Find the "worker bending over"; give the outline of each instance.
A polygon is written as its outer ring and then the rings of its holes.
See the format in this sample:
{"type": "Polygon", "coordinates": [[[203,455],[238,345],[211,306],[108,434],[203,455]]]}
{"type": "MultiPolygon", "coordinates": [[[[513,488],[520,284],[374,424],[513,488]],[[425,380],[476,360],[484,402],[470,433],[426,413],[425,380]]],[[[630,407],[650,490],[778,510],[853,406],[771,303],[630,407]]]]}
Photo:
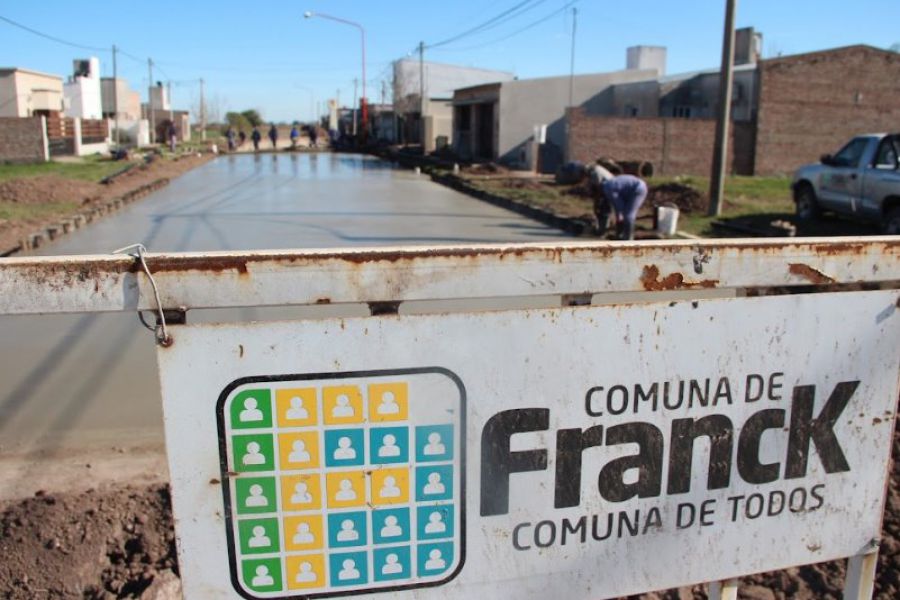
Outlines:
{"type": "Polygon", "coordinates": [[[601,235],[607,230],[611,208],[615,209],[617,229],[616,230],[617,238],[621,240],[634,240],[635,221],[639,210],[646,198],[648,191],[646,183],[638,177],[630,175],[614,175],[606,169],[599,165],[588,166],[589,186],[594,202],[594,211],[598,221],[598,230],[601,235]]]}

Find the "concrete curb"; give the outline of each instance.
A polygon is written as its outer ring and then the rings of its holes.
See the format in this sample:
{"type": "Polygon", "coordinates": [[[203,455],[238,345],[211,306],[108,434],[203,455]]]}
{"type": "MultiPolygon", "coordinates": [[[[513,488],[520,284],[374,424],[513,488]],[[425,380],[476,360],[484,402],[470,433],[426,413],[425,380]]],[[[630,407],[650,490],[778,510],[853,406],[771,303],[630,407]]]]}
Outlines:
{"type": "Polygon", "coordinates": [[[50,225],[21,239],[18,246],[0,251],[0,257],[6,257],[22,251],[40,247],[80,228],[106,215],[110,214],[159,189],[169,184],[169,178],[162,178],[129,191],[102,204],[95,205],[90,208],[62,219],[59,223],[50,225]]]}
{"type": "Polygon", "coordinates": [[[453,175],[446,175],[431,173],[431,179],[437,183],[444,185],[472,197],[536,220],[549,226],[554,227],[575,236],[593,237],[591,225],[579,219],[561,216],[542,208],[529,205],[475,188],[460,178],[453,175]]]}

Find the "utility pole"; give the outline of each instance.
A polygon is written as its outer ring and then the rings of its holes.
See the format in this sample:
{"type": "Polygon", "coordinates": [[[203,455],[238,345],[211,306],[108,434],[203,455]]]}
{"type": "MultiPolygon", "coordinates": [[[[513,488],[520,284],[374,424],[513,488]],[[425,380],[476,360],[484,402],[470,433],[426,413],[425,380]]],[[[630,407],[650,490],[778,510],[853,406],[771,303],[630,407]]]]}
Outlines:
{"type": "Polygon", "coordinates": [[[119,150],[120,142],[120,136],[118,112],[118,91],[117,68],[117,49],[115,44],[113,44],[112,49],[113,75],[113,109],[115,133],[115,142],[117,151],[119,150]]]}
{"type": "Polygon", "coordinates": [[[357,134],[357,93],[358,79],[354,78],[353,82],[354,88],[352,109],[353,121],[353,128],[352,132],[355,137],[357,134]]]}
{"type": "Polygon", "coordinates": [[[569,107],[573,106],[574,88],[574,78],[575,56],[576,27],[577,25],[577,8],[573,7],[572,10],[572,24],[571,45],[570,68],[569,89],[568,105],[569,107]]]}
{"type": "Polygon", "coordinates": [[[719,216],[723,202],[724,182],[725,178],[731,109],[735,34],[734,21],[737,0],[726,0],[726,9],[723,42],[722,60],[720,76],[719,102],[714,146],[713,164],[710,181],[708,216],[719,216]]]}
{"type": "Polygon", "coordinates": [[[424,41],[420,41],[419,46],[419,98],[420,102],[419,111],[420,116],[419,123],[419,133],[420,143],[422,143],[424,149],[424,127],[425,107],[426,105],[424,95],[425,84],[424,83],[424,50],[425,46],[424,41]]]}
{"type": "Polygon", "coordinates": [[[204,93],[204,79],[200,77],[200,99],[201,133],[201,140],[206,142],[206,111],[204,93]]]}
{"type": "Polygon", "coordinates": [[[148,89],[148,108],[150,128],[149,137],[149,141],[152,145],[156,136],[155,125],[155,117],[153,103],[153,70],[152,72],[153,63],[152,59],[148,57],[148,70],[149,74],[148,89]]]}

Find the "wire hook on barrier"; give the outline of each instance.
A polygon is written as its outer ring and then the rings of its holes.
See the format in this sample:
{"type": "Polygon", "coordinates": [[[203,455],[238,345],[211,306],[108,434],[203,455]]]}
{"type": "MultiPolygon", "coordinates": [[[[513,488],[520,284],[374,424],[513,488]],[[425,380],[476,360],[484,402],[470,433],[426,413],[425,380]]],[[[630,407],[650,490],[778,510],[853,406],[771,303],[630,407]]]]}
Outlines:
{"type": "Polygon", "coordinates": [[[144,257],[146,250],[144,245],[138,243],[114,250],[112,254],[128,254],[136,258],[139,262],[151,285],[157,306],[158,316],[158,323],[156,327],[152,327],[146,322],[140,309],[138,309],[138,316],[142,324],[147,328],[154,332],[157,343],[165,347],[170,346],[173,341],[168,332],[164,311],[162,306],[157,284],[148,266],[144,257]]]}

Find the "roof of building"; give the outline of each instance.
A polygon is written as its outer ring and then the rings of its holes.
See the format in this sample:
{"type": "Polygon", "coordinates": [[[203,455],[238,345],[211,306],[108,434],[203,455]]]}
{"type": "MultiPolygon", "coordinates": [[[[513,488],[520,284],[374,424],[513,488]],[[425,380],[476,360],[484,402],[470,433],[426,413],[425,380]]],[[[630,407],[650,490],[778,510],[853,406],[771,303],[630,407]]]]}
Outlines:
{"type": "Polygon", "coordinates": [[[10,74],[15,72],[19,72],[50,78],[57,79],[61,81],[64,79],[60,76],[37,71],[34,70],[16,67],[0,67],[0,75],[5,75],[10,74]]]}
{"type": "MultiPolygon", "coordinates": [[[[663,76],[656,80],[660,83],[669,83],[688,80],[698,76],[707,75],[713,75],[721,73],[720,68],[716,67],[694,71],[680,73],[663,76]]],[[[733,68],[733,72],[738,72],[751,71],[756,69],[757,63],[746,63],[748,64],[736,65],[733,68]]]]}
{"type": "Polygon", "coordinates": [[[781,61],[808,58],[834,53],[845,52],[853,50],[865,50],[880,53],[891,56],[896,56],[900,61],[900,54],[893,51],[865,44],[855,44],[822,50],[775,57],[761,60],[761,62],[771,63],[781,61]]]}
{"type": "MultiPolygon", "coordinates": [[[[425,67],[432,65],[470,71],[478,71],[487,73],[502,74],[514,77],[515,75],[513,72],[494,69],[490,69],[479,67],[466,66],[462,65],[432,61],[422,61],[425,67]]],[[[418,65],[420,61],[416,58],[402,58],[395,61],[395,63],[408,62],[418,65]]]]}

